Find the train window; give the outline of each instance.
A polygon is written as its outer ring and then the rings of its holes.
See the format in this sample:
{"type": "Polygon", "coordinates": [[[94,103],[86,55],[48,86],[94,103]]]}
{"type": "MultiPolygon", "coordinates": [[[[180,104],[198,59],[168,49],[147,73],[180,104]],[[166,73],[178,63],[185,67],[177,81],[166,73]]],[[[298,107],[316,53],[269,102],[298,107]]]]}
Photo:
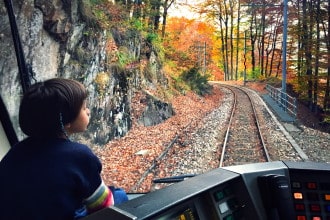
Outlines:
{"type": "Polygon", "coordinates": [[[14,130],[12,122],[5,104],[1,96],[0,97],[0,144],[1,142],[0,149],[0,160],[1,160],[3,156],[7,153],[11,146],[18,142],[17,136],[15,130],[14,130]]]}
{"type": "MultiPolygon", "coordinates": [[[[224,77],[232,67],[216,72],[212,79],[222,72],[225,81],[209,81],[208,72],[204,69],[192,67],[181,69],[181,63],[177,63],[174,70],[169,67],[174,63],[162,66],[163,46],[156,50],[149,41],[157,40],[154,33],[142,34],[119,27],[110,27],[108,21],[99,25],[111,28],[103,33],[86,26],[96,23],[92,18],[79,19],[91,24],[78,25],[67,24],[75,19],[64,17],[67,12],[77,12],[78,8],[53,12],[46,12],[44,6],[30,5],[15,9],[33,8],[33,16],[25,18],[30,13],[19,13],[19,33],[24,51],[17,52],[17,38],[12,38],[11,27],[7,14],[0,10],[1,25],[0,44],[0,92],[1,99],[0,120],[0,160],[12,146],[26,137],[20,129],[18,121],[19,104],[27,85],[57,77],[73,79],[82,83],[88,91],[87,106],[90,110],[90,123],[87,131],[70,136],[71,140],[80,142],[90,147],[102,162],[102,176],[106,185],[120,187],[130,194],[130,202],[126,205],[119,205],[112,209],[107,209],[101,216],[111,215],[115,212],[126,220],[139,218],[164,220],[169,219],[267,219],[269,214],[280,210],[279,215],[287,211],[283,204],[291,206],[296,219],[330,219],[329,140],[330,125],[318,122],[318,117],[322,115],[316,105],[312,107],[321,114],[316,116],[305,106],[306,96],[301,102],[292,96],[294,92],[282,94],[280,77],[266,79],[261,75],[259,81],[254,75],[262,66],[250,69],[253,78],[247,79],[242,75],[247,63],[235,64],[233,55],[230,59],[218,54],[217,58],[228,60],[242,72],[241,76],[232,81],[224,77]],[[58,18],[66,18],[60,22],[49,17],[42,19],[47,14],[53,14],[58,18]],[[26,62],[24,67],[26,75],[21,75],[22,57],[26,62]],[[73,29],[65,33],[60,32],[72,27],[73,29]],[[290,202],[282,203],[276,200],[286,200],[290,202]],[[323,163],[319,167],[313,163],[323,163]]],[[[188,48],[199,48],[196,56],[212,54],[202,42],[188,48]]],[[[109,13],[84,11],[71,16],[96,14],[102,18],[109,13]]],[[[312,88],[324,89],[326,84],[322,83],[312,88]]],[[[242,49],[240,54],[241,60],[246,54],[242,49]]],[[[111,8],[116,14],[119,8],[111,8]]],[[[321,72],[320,81],[325,80],[321,72]]],[[[323,98],[326,92],[319,92],[323,98]]],[[[296,83],[289,87],[294,90],[296,83]]],[[[322,102],[315,97],[317,104],[322,102]]],[[[90,219],[103,219],[97,216],[90,219]]],[[[104,2],[121,2],[117,1],[99,1],[104,2]]],[[[242,41],[241,45],[250,43],[242,41]]],[[[283,65],[279,63],[276,69],[283,65]]]]}
{"type": "Polygon", "coordinates": [[[5,130],[1,122],[0,125],[0,138],[1,142],[0,155],[0,161],[2,157],[7,153],[10,148],[10,144],[6,135],[5,130]]]}

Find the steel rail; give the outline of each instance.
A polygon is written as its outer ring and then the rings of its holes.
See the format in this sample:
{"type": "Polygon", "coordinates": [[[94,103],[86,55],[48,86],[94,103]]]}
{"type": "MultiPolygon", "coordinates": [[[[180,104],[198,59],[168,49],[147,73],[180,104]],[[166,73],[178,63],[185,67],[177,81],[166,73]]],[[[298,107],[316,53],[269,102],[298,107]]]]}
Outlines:
{"type": "Polygon", "coordinates": [[[232,107],[227,129],[223,143],[221,156],[219,162],[219,167],[223,167],[224,165],[224,159],[226,154],[229,136],[232,129],[232,121],[234,116],[236,112],[237,100],[237,96],[235,92],[232,88],[232,87],[237,89],[244,93],[248,98],[249,102],[250,102],[253,114],[252,113],[255,123],[257,135],[259,138],[260,143],[262,147],[262,151],[266,161],[271,161],[261,130],[261,128],[256,109],[251,97],[248,92],[243,89],[236,86],[232,86],[222,84],[220,85],[230,90],[234,95],[234,102],[233,107],[232,107]]]}
{"type": "Polygon", "coordinates": [[[231,109],[231,113],[229,119],[224,140],[222,147],[222,151],[219,163],[219,167],[222,167],[223,165],[224,158],[227,144],[232,122],[233,116],[235,112],[237,101],[237,97],[235,92],[229,88],[228,88],[232,93],[234,97],[234,102],[231,109]]]}

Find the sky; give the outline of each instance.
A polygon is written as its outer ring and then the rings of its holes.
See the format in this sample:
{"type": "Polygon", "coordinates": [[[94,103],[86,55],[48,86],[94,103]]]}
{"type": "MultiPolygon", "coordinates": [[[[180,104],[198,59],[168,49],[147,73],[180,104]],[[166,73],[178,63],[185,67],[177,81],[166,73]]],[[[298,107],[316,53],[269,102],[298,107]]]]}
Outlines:
{"type": "Polygon", "coordinates": [[[170,7],[168,13],[169,13],[169,17],[185,17],[189,19],[197,19],[199,18],[199,14],[192,12],[192,11],[189,6],[190,5],[196,5],[204,1],[202,0],[196,0],[192,1],[186,0],[176,0],[177,4],[170,7]]]}

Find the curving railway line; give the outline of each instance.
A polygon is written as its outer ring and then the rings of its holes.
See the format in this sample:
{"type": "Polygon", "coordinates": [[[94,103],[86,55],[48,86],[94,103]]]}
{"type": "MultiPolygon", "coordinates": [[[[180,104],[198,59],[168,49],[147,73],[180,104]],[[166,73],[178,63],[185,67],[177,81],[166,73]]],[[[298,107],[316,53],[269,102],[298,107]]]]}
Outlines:
{"type": "Polygon", "coordinates": [[[242,89],[237,87],[221,85],[232,91],[234,101],[229,120],[228,121],[228,125],[222,148],[222,152],[220,158],[219,167],[261,162],[268,162],[270,159],[259,123],[258,116],[256,112],[254,104],[251,99],[250,95],[242,89]]]}
{"type": "Polygon", "coordinates": [[[146,184],[148,176],[153,175],[156,180],[150,188],[151,190],[161,188],[163,183],[169,183],[178,182],[190,177],[200,174],[219,167],[261,162],[267,162],[273,160],[283,160],[302,161],[301,157],[287,139],[272,121],[270,114],[260,102],[259,97],[244,88],[222,84],[219,85],[226,97],[220,107],[199,121],[200,125],[192,124],[188,125],[187,130],[194,130],[193,134],[184,131],[178,132],[175,138],[164,148],[164,152],[153,162],[131,189],[132,193],[141,186],[146,184]],[[182,147],[175,147],[179,141],[185,141],[185,139],[189,140],[190,145],[182,147]],[[188,128],[190,126],[194,128],[188,128]]]}

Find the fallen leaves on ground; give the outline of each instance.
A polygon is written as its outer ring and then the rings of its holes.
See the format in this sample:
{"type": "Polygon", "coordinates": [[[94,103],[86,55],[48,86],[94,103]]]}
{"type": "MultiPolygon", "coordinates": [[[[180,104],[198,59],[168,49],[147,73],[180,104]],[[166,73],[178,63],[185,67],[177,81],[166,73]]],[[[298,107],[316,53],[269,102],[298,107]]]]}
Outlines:
{"type": "Polygon", "coordinates": [[[146,127],[137,123],[137,119],[142,113],[145,106],[142,100],[146,97],[141,93],[136,93],[132,101],[132,116],[133,124],[132,128],[126,136],[119,139],[112,140],[105,146],[101,148],[93,149],[102,161],[103,167],[102,175],[106,184],[123,188],[128,192],[149,192],[152,183],[153,175],[149,173],[142,184],[138,184],[142,176],[151,166],[159,156],[177,135],[179,136],[188,129],[193,129],[194,122],[198,122],[201,118],[218,106],[222,96],[220,90],[214,86],[213,93],[204,97],[198,96],[192,92],[188,92],[184,95],[180,95],[172,98],[171,103],[176,114],[159,125],[146,127]],[[137,184],[140,186],[135,188],[137,184]]]}

